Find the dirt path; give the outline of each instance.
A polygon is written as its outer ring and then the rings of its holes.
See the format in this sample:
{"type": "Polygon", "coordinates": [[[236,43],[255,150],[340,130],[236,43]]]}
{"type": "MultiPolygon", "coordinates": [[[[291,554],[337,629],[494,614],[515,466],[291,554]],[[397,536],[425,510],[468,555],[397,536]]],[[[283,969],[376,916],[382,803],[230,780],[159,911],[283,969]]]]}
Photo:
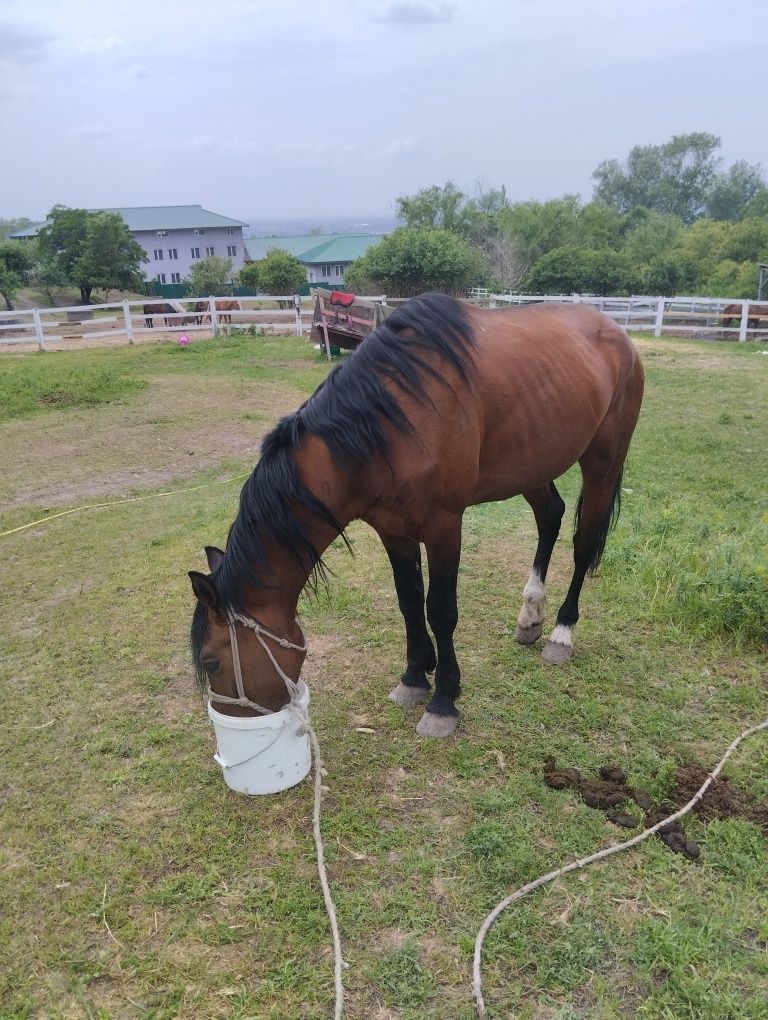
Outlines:
{"type": "Polygon", "coordinates": [[[128,495],[138,489],[181,483],[203,469],[220,463],[228,457],[246,458],[255,463],[261,438],[278,416],[295,408],[306,395],[275,384],[217,377],[215,389],[199,390],[199,381],[180,376],[154,376],[147,390],[128,405],[113,404],[56,415],[42,415],[30,420],[15,420],[0,426],[0,444],[5,464],[1,511],[28,505],[57,506],[85,499],[128,495]]]}

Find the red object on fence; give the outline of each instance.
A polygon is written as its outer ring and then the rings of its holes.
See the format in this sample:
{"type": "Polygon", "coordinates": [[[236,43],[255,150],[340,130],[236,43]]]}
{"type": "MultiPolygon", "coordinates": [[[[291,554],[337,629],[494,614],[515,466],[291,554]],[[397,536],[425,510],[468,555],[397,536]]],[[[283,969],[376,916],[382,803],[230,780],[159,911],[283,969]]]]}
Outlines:
{"type": "Polygon", "coordinates": [[[355,294],[337,291],[332,291],[330,298],[330,305],[339,305],[343,307],[349,307],[355,301],[355,294]]]}

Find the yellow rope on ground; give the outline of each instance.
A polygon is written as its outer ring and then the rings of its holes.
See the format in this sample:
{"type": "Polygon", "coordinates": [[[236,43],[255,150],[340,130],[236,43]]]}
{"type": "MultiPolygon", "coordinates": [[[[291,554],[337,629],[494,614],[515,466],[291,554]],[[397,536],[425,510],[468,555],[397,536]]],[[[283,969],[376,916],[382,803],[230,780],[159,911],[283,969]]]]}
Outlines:
{"type": "Polygon", "coordinates": [[[109,507],[191,492],[217,485],[222,485],[248,478],[248,473],[221,480],[186,488],[128,498],[115,501],[90,504],[59,512],[6,531],[0,532],[0,537],[4,537],[47,522],[54,519],[86,510],[109,507]]]}

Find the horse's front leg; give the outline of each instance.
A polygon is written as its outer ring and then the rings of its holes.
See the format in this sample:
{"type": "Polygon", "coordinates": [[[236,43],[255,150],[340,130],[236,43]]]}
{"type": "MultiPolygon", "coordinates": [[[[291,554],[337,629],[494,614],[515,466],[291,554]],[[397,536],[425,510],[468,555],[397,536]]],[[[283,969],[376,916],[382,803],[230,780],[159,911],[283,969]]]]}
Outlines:
{"type": "Polygon", "coordinates": [[[426,674],[434,671],[436,664],[434,647],[427,631],[424,610],[425,596],[421,565],[421,550],[418,541],[380,533],[380,537],[388,555],[392,568],[399,606],[405,622],[407,650],[407,665],[399,683],[389,695],[391,700],[404,707],[410,707],[427,699],[432,690],[426,674]]]}
{"type": "Polygon", "coordinates": [[[461,548],[461,516],[445,514],[435,517],[424,536],[429,568],[429,586],[427,598],[427,617],[437,644],[437,665],[435,675],[435,692],[417,726],[417,733],[422,736],[444,737],[452,734],[457,727],[459,714],[454,704],[460,693],[460,672],[454,649],[453,636],[458,621],[457,598],[457,582],[461,548]]]}

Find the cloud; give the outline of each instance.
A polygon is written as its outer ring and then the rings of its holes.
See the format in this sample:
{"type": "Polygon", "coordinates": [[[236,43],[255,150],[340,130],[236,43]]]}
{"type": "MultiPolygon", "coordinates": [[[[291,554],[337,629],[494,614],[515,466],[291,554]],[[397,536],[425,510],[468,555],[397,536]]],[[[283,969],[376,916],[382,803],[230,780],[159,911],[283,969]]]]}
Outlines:
{"type": "Polygon", "coordinates": [[[137,79],[148,78],[150,73],[146,65],[138,63],[130,67],[128,74],[131,79],[137,79]]]}
{"type": "Polygon", "coordinates": [[[99,38],[89,38],[82,41],[79,47],[80,52],[91,54],[98,54],[107,53],[111,51],[122,44],[123,40],[119,37],[115,36],[108,36],[99,38]]]}
{"type": "Polygon", "coordinates": [[[416,148],[416,140],[412,137],[401,137],[393,139],[390,143],[381,150],[380,155],[384,158],[389,158],[402,156],[412,154],[416,148]]]}
{"type": "Polygon", "coordinates": [[[43,54],[43,50],[53,37],[47,32],[37,29],[0,20],[0,60],[8,63],[23,64],[31,63],[40,60],[43,54]]]}
{"type": "Polygon", "coordinates": [[[421,24],[444,23],[451,21],[456,11],[455,5],[443,2],[433,2],[433,0],[400,0],[400,2],[391,2],[375,20],[392,24],[421,24]]]}
{"type": "Polygon", "coordinates": [[[99,138],[113,134],[113,129],[103,125],[91,124],[86,123],[78,126],[73,129],[71,133],[73,137],[86,139],[99,138]]]}

